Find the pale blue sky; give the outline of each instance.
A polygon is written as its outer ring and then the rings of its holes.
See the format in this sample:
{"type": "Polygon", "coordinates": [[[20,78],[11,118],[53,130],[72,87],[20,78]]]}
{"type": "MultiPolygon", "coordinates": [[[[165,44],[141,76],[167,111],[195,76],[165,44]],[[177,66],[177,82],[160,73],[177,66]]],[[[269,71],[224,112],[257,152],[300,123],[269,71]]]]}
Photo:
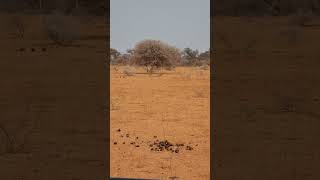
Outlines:
{"type": "Polygon", "coordinates": [[[205,51],[209,49],[210,45],[210,0],[111,0],[110,18],[111,48],[114,48],[123,53],[128,49],[133,48],[136,43],[145,39],[154,39],[162,41],[175,46],[180,49],[187,47],[201,51],[205,51]]]}

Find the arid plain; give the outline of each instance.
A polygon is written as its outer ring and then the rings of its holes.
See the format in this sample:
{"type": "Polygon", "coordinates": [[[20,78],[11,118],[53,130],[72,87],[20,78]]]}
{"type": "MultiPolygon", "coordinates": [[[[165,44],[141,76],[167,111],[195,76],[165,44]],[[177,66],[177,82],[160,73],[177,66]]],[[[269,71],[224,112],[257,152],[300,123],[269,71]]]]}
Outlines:
{"type": "Polygon", "coordinates": [[[165,179],[209,179],[210,173],[210,70],[204,70],[194,67],[178,67],[172,71],[163,71],[162,74],[154,74],[150,76],[141,68],[136,68],[136,73],[132,76],[126,76],[122,72],[125,67],[121,66],[110,66],[111,80],[111,113],[111,176],[118,177],[152,178],[165,179]],[[182,145],[172,150],[168,148],[161,149],[150,145],[155,145],[166,140],[174,146],[178,144],[182,145]]]}

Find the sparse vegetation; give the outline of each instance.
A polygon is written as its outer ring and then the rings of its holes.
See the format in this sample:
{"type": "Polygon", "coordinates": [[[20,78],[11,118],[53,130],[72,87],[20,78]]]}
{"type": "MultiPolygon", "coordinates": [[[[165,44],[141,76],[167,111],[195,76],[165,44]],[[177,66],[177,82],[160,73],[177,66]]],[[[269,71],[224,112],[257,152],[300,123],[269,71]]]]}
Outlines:
{"type": "Polygon", "coordinates": [[[127,66],[122,70],[124,71],[122,71],[124,75],[129,76],[133,76],[135,73],[135,71],[133,67],[127,66]]]}
{"type": "Polygon", "coordinates": [[[208,70],[209,68],[209,66],[204,64],[200,66],[199,69],[202,70],[208,70]]]}
{"type": "Polygon", "coordinates": [[[199,51],[197,50],[193,50],[190,48],[185,48],[182,52],[183,63],[181,64],[186,65],[190,65],[188,66],[196,64],[198,60],[199,51]]]}
{"type": "Polygon", "coordinates": [[[121,54],[121,53],[116,50],[117,49],[110,48],[110,58],[111,64],[116,64],[116,60],[118,59],[121,54]]]}
{"type": "Polygon", "coordinates": [[[179,49],[156,40],[147,40],[141,42],[136,45],[135,49],[127,49],[126,53],[122,54],[117,50],[113,48],[110,49],[110,61],[112,65],[125,65],[129,66],[136,65],[144,67],[148,73],[152,74],[155,70],[159,70],[164,69],[168,71],[174,70],[176,66],[198,66],[203,70],[207,70],[210,63],[210,52],[209,50],[202,52],[188,48],[183,49],[180,53],[179,49]]]}
{"type": "Polygon", "coordinates": [[[170,67],[175,65],[179,63],[181,59],[180,53],[178,49],[174,47],[157,40],[145,40],[140,42],[135,46],[133,54],[133,59],[135,64],[137,65],[144,66],[146,69],[148,73],[152,73],[157,69],[165,67],[170,67]]]}
{"type": "Polygon", "coordinates": [[[201,66],[206,64],[209,65],[210,63],[210,53],[211,52],[207,51],[201,53],[200,54],[198,50],[193,50],[190,48],[185,48],[182,52],[182,61],[181,65],[186,66],[201,66]]]}

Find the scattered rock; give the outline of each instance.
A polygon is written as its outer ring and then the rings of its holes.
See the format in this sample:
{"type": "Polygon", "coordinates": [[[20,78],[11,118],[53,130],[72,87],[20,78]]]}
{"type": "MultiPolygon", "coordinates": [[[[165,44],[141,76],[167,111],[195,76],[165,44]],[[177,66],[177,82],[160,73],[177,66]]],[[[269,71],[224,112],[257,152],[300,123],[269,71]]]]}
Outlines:
{"type": "Polygon", "coordinates": [[[136,147],[141,147],[138,145],[136,145],[136,147]]]}
{"type": "Polygon", "coordinates": [[[45,52],[46,50],[46,48],[42,48],[42,51],[45,52]]]}
{"type": "Polygon", "coordinates": [[[118,144],[116,143],[118,142],[114,142],[114,145],[118,144]]]}
{"type": "Polygon", "coordinates": [[[121,132],[121,129],[118,129],[117,132],[121,132]]]}
{"type": "Polygon", "coordinates": [[[175,176],[173,176],[168,178],[171,180],[179,180],[179,177],[175,176]]]}
{"type": "Polygon", "coordinates": [[[186,150],[189,150],[190,151],[194,149],[190,146],[186,146],[186,150]]]}
{"type": "MultiPolygon", "coordinates": [[[[173,153],[179,153],[181,149],[181,147],[182,147],[186,145],[184,143],[178,143],[174,144],[168,141],[169,140],[158,141],[160,140],[155,140],[153,143],[149,144],[150,150],[153,151],[169,151],[173,153]]],[[[186,149],[189,150],[193,150],[193,149],[190,145],[186,146],[186,149]]]]}
{"type": "Polygon", "coordinates": [[[126,137],[129,137],[129,134],[126,134],[126,137]]]}
{"type": "Polygon", "coordinates": [[[151,147],[155,147],[155,149],[160,149],[158,150],[163,151],[165,148],[168,152],[169,150],[169,149],[172,145],[173,147],[173,144],[166,140],[162,141],[156,140],[154,143],[149,145],[151,147]]]}
{"type": "Polygon", "coordinates": [[[30,51],[35,52],[35,49],[33,48],[30,49],[32,50],[30,51]]]}

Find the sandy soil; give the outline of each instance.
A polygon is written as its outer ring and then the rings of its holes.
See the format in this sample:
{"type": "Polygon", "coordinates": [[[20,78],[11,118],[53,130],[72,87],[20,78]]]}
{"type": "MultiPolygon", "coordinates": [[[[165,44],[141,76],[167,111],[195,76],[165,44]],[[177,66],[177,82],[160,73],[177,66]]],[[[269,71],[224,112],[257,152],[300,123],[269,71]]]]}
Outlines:
{"type": "Polygon", "coordinates": [[[319,163],[319,153],[320,147],[315,138],[319,137],[319,105],[320,79],[319,62],[320,20],[317,16],[305,26],[301,26],[292,19],[287,17],[239,18],[216,17],[213,21],[214,45],[216,52],[214,56],[214,100],[213,123],[217,135],[214,140],[216,178],[221,180],[240,179],[246,180],[295,179],[319,179],[319,172],[315,170],[319,163]]]}
{"type": "Polygon", "coordinates": [[[174,71],[165,71],[162,76],[156,75],[150,76],[144,73],[143,69],[137,68],[135,76],[127,76],[122,73],[125,67],[117,66],[111,66],[111,135],[111,176],[118,177],[147,178],[172,179],[185,179],[196,180],[209,179],[210,169],[210,111],[209,107],[210,99],[210,71],[190,67],[190,68],[179,67],[174,71]],[[154,143],[157,139],[158,141],[166,140],[174,144],[185,144],[179,148],[179,153],[165,150],[161,151],[152,151],[149,145],[154,143]],[[192,150],[187,150],[187,146],[192,147],[192,150]]]}
{"type": "Polygon", "coordinates": [[[104,91],[103,87],[105,52],[105,18],[94,18],[90,21],[83,21],[83,27],[79,27],[81,34],[86,40],[75,41],[75,46],[63,47],[55,47],[45,35],[41,21],[41,16],[23,16],[19,19],[25,24],[25,35],[23,39],[18,37],[11,15],[1,14],[0,19],[1,24],[0,39],[0,125],[0,179],[10,180],[17,179],[33,180],[38,179],[56,180],[57,179],[80,180],[104,179],[106,175],[105,171],[107,163],[105,146],[107,142],[105,123],[103,116],[103,103],[104,91]],[[102,38],[86,38],[98,35],[102,38]]]}

